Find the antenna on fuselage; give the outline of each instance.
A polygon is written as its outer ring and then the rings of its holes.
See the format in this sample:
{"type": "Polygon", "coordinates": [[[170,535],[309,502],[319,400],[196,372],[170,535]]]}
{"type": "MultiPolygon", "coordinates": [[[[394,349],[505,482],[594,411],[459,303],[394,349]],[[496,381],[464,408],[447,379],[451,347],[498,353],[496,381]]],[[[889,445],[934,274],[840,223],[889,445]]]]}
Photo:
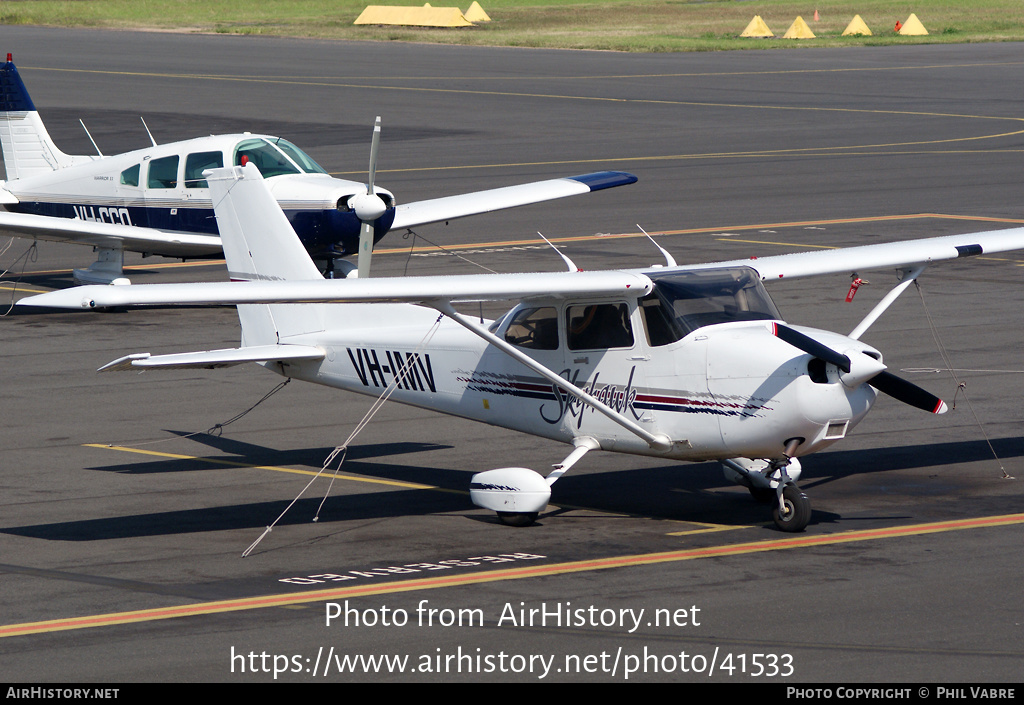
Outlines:
{"type": "Polygon", "coordinates": [[[152,146],[158,146],[149,129],[143,117],[140,116],[140,119],[151,141],[152,146]]]}
{"type": "Polygon", "coordinates": [[[569,271],[583,271],[576,264],[549,241],[543,234],[538,231],[537,233],[563,260],[566,264],[569,271]]]}
{"type": "Polygon", "coordinates": [[[661,247],[653,238],[650,234],[637,224],[638,229],[658,248],[666,260],[667,266],[672,267],[678,266],[677,263],[668,251],[661,247]]]}
{"type": "Polygon", "coordinates": [[[80,123],[85,131],[97,153],[102,159],[104,156],[98,147],[96,143],[92,137],[89,131],[82,120],[80,118],[80,123]]]}

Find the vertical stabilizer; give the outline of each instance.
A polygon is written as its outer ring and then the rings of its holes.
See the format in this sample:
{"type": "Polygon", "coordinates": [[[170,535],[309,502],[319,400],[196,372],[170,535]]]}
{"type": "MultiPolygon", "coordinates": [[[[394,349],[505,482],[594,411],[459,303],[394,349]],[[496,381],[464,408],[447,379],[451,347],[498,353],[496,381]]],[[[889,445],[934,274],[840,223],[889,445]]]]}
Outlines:
{"type": "MultiPolygon", "coordinates": [[[[204,176],[208,181],[229,275],[232,281],[317,280],[322,278],[280,207],[267,188],[257,167],[251,163],[246,166],[237,166],[205,171],[204,176]]],[[[283,304],[279,305],[239,305],[238,310],[242,328],[243,345],[274,344],[287,337],[322,331],[322,304],[283,304]]]]}
{"type": "Polygon", "coordinates": [[[71,165],[74,159],[57,148],[51,139],[25,87],[9,54],[6,63],[0,66],[0,144],[2,148],[4,163],[8,180],[14,180],[54,171],[71,165]]]}

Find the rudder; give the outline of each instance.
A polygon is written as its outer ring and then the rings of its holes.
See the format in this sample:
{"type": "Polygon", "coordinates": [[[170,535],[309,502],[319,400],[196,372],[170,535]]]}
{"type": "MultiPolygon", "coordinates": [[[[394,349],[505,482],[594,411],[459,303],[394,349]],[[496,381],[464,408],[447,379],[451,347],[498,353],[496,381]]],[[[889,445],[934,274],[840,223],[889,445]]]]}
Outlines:
{"type": "Polygon", "coordinates": [[[7,180],[13,180],[51,172],[73,164],[76,159],[57,148],[50,137],[12,60],[12,56],[8,53],[6,62],[0,69],[0,138],[7,180]]]}
{"type": "MultiPolygon", "coordinates": [[[[251,281],[317,280],[322,278],[280,207],[267,188],[257,167],[251,163],[246,166],[227,167],[203,172],[208,181],[230,279],[239,282],[251,281]]],[[[261,345],[277,343],[288,337],[323,330],[322,304],[302,304],[272,305],[250,304],[237,306],[242,329],[242,342],[246,345],[261,345]]]]}

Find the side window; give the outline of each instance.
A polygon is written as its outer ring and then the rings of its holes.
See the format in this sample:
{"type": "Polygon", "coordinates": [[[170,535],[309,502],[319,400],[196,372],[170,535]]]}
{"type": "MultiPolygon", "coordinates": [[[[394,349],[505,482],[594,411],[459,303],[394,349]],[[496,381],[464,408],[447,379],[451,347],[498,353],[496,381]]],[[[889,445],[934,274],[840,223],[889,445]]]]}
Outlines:
{"type": "Polygon", "coordinates": [[[541,307],[539,308],[525,308],[516,312],[505,333],[505,340],[512,344],[526,349],[553,350],[558,349],[557,313],[554,307],[541,307]]]}
{"type": "Polygon", "coordinates": [[[177,173],[179,158],[176,154],[172,156],[152,160],[149,164],[147,186],[152,189],[169,189],[177,187],[177,173]]]}
{"type": "Polygon", "coordinates": [[[208,188],[208,184],[202,175],[204,170],[209,169],[223,167],[223,157],[222,153],[218,151],[213,152],[194,153],[188,155],[186,159],[184,177],[184,184],[186,188],[208,188]]]}
{"type": "Polygon", "coordinates": [[[582,350],[632,347],[634,341],[629,316],[629,309],[625,303],[618,304],[590,304],[569,306],[566,311],[567,335],[567,342],[569,350],[582,350]]]}
{"type": "Polygon", "coordinates": [[[140,165],[137,164],[121,172],[120,179],[120,184],[124,185],[137,187],[139,185],[140,165]]]}
{"type": "Polygon", "coordinates": [[[654,347],[663,346],[681,339],[685,334],[676,321],[672,310],[653,292],[639,301],[646,328],[648,344],[654,347]]]}

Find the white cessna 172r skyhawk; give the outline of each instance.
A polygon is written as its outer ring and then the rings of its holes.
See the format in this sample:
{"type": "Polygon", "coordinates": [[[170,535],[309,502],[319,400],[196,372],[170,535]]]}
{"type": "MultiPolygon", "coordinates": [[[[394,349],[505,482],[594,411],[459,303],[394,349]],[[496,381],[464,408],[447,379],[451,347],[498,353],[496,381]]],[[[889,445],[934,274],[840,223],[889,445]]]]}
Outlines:
{"type": "Polygon", "coordinates": [[[808,498],[794,485],[800,474],[799,458],[841,440],[869,412],[878,390],[930,413],[947,411],[941,399],[887,371],[880,352],[859,340],[864,332],[931,262],[1024,248],[1024,228],[691,266],[669,266],[635,270],[324,280],[295,236],[255,165],[206,171],[220,227],[231,282],[77,287],[23,299],[19,304],[79,309],[163,304],[237,304],[242,331],[240,348],[168,355],[132,354],[100,369],[212,368],[254,361],[284,376],[376,396],[393,387],[393,400],[565,442],[575,447],[547,478],[527,468],[502,468],[473,475],[470,498],[511,524],[531,523],[547,505],[553,483],[589,451],[598,449],[689,461],[720,460],[728,477],[748,487],[755,496],[772,502],[775,524],[784,531],[802,531],[812,515],[808,498]],[[903,278],[849,335],[785,325],[761,281],[887,267],[898,268],[903,278]],[[510,311],[494,322],[457,314],[456,302],[518,300],[510,311]]]}
{"type": "Polygon", "coordinates": [[[326,262],[326,271],[350,274],[354,265],[339,258],[359,253],[358,276],[368,276],[372,245],[388,232],[634,183],[638,179],[629,173],[604,171],[398,205],[392,193],[374,186],[380,129],[379,118],[373,132],[368,184],[334,178],[295,145],[279,137],[250,134],[217,135],[161,145],[151,147],[110,157],[66,155],[53,143],[9,55],[0,69],[0,137],[7,177],[0,187],[0,232],[46,240],[69,241],[95,247],[98,259],[87,269],[73,271],[76,281],[96,284],[123,283],[123,251],[179,258],[209,257],[222,251],[204,170],[231,164],[255,163],[267,180],[269,188],[312,258],[326,262]]]}

